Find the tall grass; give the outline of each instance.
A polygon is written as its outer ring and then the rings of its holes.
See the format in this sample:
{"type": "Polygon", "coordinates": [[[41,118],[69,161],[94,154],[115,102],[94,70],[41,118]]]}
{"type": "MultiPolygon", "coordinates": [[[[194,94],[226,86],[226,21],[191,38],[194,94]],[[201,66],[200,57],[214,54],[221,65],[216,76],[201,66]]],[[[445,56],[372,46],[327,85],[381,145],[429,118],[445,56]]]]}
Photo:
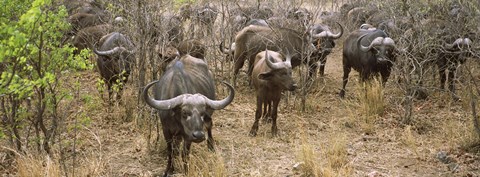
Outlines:
{"type": "Polygon", "coordinates": [[[349,163],[348,155],[347,150],[347,141],[345,135],[341,135],[330,137],[328,143],[321,147],[320,150],[316,150],[314,145],[310,144],[304,132],[301,135],[301,143],[299,147],[299,151],[297,157],[300,162],[298,167],[303,176],[326,177],[333,177],[350,176],[353,174],[353,170],[349,163]]]}
{"type": "Polygon", "coordinates": [[[361,119],[360,126],[365,133],[369,134],[374,133],[374,125],[378,117],[383,115],[385,110],[384,93],[383,86],[378,80],[374,79],[372,81],[361,83],[361,89],[358,90],[357,93],[359,100],[360,107],[360,111],[362,114],[361,119]]]}
{"type": "Polygon", "coordinates": [[[47,156],[43,157],[44,156],[27,155],[23,155],[17,154],[16,161],[17,165],[17,169],[18,171],[16,175],[20,177],[59,177],[63,175],[61,175],[60,166],[58,162],[59,161],[54,160],[47,156]]]}

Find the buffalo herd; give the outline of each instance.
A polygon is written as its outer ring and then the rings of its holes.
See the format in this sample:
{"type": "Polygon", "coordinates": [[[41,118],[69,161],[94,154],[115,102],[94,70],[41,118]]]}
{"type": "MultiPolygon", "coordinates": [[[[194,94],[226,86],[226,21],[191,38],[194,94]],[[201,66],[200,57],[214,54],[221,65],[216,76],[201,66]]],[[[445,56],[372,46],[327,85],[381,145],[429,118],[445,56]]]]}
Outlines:
{"type": "MultiPolygon", "coordinates": [[[[455,23],[466,24],[471,16],[463,15],[465,7],[455,6],[435,9],[437,14],[412,9],[403,11],[405,15],[392,14],[382,10],[382,7],[360,1],[353,1],[340,6],[338,12],[314,12],[305,7],[291,7],[281,10],[266,5],[250,6],[237,6],[227,11],[219,10],[218,4],[208,3],[202,5],[186,4],[180,6],[178,11],[159,15],[163,23],[152,23],[157,32],[152,36],[158,38],[155,49],[156,57],[162,62],[160,79],[146,85],[140,97],[151,107],[157,110],[159,116],[168,150],[168,161],[165,176],[174,174],[173,156],[183,140],[183,161],[186,169],[188,155],[192,142],[197,143],[207,140],[208,148],[213,151],[214,147],[212,132],[214,110],[222,109],[232,103],[237,85],[237,77],[245,62],[247,63],[247,77],[256,94],[256,103],[255,120],[248,135],[256,136],[260,118],[272,120],[271,132],[274,137],[277,133],[277,116],[278,106],[284,91],[294,91],[299,88],[292,73],[296,67],[305,64],[308,71],[308,81],[315,80],[318,67],[320,68],[320,76],[324,77],[326,60],[341,38],[343,70],[342,86],[338,96],[344,99],[349,75],[352,68],[360,73],[360,81],[365,82],[379,75],[384,87],[398,61],[406,61],[408,56],[415,56],[429,61],[424,65],[412,65],[407,68],[428,67],[428,63],[437,64],[442,90],[448,78],[448,91],[457,99],[455,92],[455,77],[456,69],[469,58],[477,57],[475,46],[480,26],[471,26],[471,30],[464,27],[456,27],[455,23]],[[211,57],[228,58],[234,63],[231,74],[232,84],[224,83],[228,87],[229,95],[221,100],[216,100],[215,80],[207,62],[211,57]],[[230,29],[216,45],[203,38],[213,36],[216,26],[225,26],[230,29]],[[208,46],[219,46],[223,56],[207,55],[208,46]],[[217,16],[223,16],[221,25],[217,16]],[[149,89],[153,94],[153,98],[148,95],[149,89]]],[[[109,98],[112,102],[113,84],[120,84],[120,92],[134,67],[137,50],[129,35],[116,27],[116,23],[125,23],[124,17],[115,17],[99,4],[94,2],[85,2],[66,5],[71,15],[68,19],[73,29],[65,34],[72,37],[71,44],[78,49],[75,54],[84,49],[89,48],[95,52],[99,72],[108,87],[109,98]]],[[[121,91],[116,98],[120,99],[121,91]]]]}

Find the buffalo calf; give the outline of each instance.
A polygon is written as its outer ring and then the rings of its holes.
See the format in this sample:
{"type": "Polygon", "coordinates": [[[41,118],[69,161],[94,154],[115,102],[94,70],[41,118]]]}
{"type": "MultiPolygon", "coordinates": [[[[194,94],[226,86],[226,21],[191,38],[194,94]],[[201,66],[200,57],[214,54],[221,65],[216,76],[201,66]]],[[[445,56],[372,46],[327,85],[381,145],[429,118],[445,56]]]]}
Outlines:
{"type": "Polygon", "coordinates": [[[277,133],[277,125],[276,125],[278,105],[283,91],[286,90],[293,91],[298,87],[292,77],[292,72],[291,57],[287,55],[285,63],[282,59],[285,58],[279,53],[267,50],[257,54],[255,60],[255,65],[252,72],[252,79],[254,87],[256,91],[257,101],[257,105],[255,115],[255,121],[250,131],[250,136],[256,136],[260,117],[264,116],[266,117],[270,116],[272,120],[272,126],[271,130],[274,137],[277,133]],[[263,113],[262,110],[262,104],[263,106],[263,113]]]}

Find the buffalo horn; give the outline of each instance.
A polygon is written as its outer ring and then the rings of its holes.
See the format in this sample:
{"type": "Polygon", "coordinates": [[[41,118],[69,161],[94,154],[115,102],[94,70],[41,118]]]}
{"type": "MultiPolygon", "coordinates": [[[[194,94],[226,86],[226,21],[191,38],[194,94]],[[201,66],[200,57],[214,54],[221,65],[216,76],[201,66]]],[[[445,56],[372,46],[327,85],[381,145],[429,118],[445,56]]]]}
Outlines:
{"type": "Polygon", "coordinates": [[[340,27],[340,32],[336,34],[333,34],[330,30],[326,30],[321,32],[317,34],[312,34],[313,39],[314,38],[317,38],[330,37],[334,39],[336,39],[340,38],[343,34],[343,29],[342,25],[339,24],[341,23],[336,22],[340,27]]]}
{"type": "Polygon", "coordinates": [[[232,54],[235,49],[235,43],[232,43],[230,47],[230,49],[228,49],[224,46],[224,42],[222,41],[219,46],[221,52],[225,54],[232,54]]]}
{"type": "Polygon", "coordinates": [[[205,97],[206,99],[206,104],[213,109],[217,110],[222,109],[228,105],[233,101],[235,95],[235,91],[233,87],[229,84],[225,82],[221,82],[229,88],[229,91],[230,93],[228,97],[222,100],[211,100],[205,97]]]}
{"type": "Polygon", "coordinates": [[[94,49],[94,53],[98,54],[96,55],[101,55],[106,56],[114,54],[120,52],[125,51],[131,54],[135,52],[135,50],[130,51],[123,47],[116,47],[110,50],[104,51],[98,51],[95,47],[94,49]]]}
{"type": "Polygon", "coordinates": [[[267,66],[273,70],[280,69],[282,68],[282,65],[279,63],[274,63],[269,59],[268,55],[268,51],[266,49],[265,51],[265,61],[267,65],[267,66]]]}
{"type": "Polygon", "coordinates": [[[360,44],[360,47],[361,51],[366,52],[367,52],[373,47],[377,45],[383,44],[382,43],[384,39],[383,37],[378,37],[376,38],[371,42],[369,46],[367,46],[367,47],[360,44]]]}
{"type": "Polygon", "coordinates": [[[445,44],[445,47],[448,49],[452,49],[454,46],[459,45],[463,42],[463,39],[461,38],[456,39],[452,44],[445,44]]]}
{"type": "Polygon", "coordinates": [[[333,39],[337,39],[341,37],[343,34],[343,28],[341,24],[337,22],[335,22],[339,25],[340,29],[340,32],[336,34],[331,34],[331,31],[329,36],[333,38],[333,39]]]}
{"type": "Polygon", "coordinates": [[[388,37],[384,39],[383,44],[387,46],[391,46],[391,47],[395,48],[395,44],[394,40],[388,37]]]}
{"type": "Polygon", "coordinates": [[[150,106],[156,109],[161,110],[168,110],[173,108],[181,104],[182,104],[184,96],[185,95],[180,95],[176,97],[166,100],[155,100],[148,96],[148,89],[159,81],[155,81],[148,84],[144,89],[142,93],[142,96],[145,102],[150,106]]]}

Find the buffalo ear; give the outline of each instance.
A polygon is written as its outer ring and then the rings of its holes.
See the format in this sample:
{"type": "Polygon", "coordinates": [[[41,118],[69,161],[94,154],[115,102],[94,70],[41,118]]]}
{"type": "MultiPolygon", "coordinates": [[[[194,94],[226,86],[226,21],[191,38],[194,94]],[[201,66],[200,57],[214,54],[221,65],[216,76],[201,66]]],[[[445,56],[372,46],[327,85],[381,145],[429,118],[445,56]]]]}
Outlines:
{"type": "Polygon", "coordinates": [[[273,77],[273,73],[271,72],[262,72],[264,73],[260,73],[258,76],[259,79],[264,80],[269,80],[273,77]]]}

